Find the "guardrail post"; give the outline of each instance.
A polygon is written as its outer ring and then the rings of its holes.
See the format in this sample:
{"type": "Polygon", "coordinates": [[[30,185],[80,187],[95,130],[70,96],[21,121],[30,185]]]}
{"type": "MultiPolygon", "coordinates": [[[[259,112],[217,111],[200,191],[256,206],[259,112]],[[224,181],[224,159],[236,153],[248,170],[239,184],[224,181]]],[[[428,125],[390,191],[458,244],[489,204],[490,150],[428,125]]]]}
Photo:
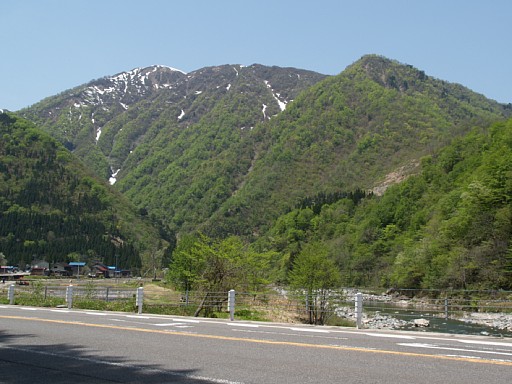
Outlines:
{"type": "Polygon", "coordinates": [[[234,291],[233,289],[228,292],[228,310],[230,314],[230,321],[234,321],[235,303],[235,289],[234,291]]]}
{"type": "Polygon", "coordinates": [[[144,291],[143,287],[139,287],[138,289],[137,287],[136,298],[136,303],[138,310],[138,314],[142,314],[143,302],[144,291]]]}
{"type": "Polygon", "coordinates": [[[8,296],[9,304],[12,305],[14,304],[14,295],[15,285],[13,284],[11,284],[8,289],[8,296]]]}
{"type": "Polygon", "coordinates": [[[69,285],[66,289],[66,300],[68,309],[70,309],[72,308],[73,296],[73,285],[69,285]]]}
{"type": "Polygon", "coordinates": [[[362,324],[363,304],[363,295],[361,292],[357,292],[355,296],[355,305],[356,321],[356,325],[357,329],[361,329],[362,328],[362,324]]]}
{"type": "Polygon", "coordinates": [[[448,307],[449,309],[448,304],[448,298],[445,298],[445,319],[448,319],[449,316],[448,307]]]}

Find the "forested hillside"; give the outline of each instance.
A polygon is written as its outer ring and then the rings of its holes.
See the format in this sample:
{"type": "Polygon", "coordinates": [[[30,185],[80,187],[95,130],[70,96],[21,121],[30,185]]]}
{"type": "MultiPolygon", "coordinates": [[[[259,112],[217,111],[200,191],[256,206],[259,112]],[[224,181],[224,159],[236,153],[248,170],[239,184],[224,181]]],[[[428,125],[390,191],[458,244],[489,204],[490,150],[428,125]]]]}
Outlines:
{"type": "Polygon", "coordinates": [[[237,233],[247,235],[263,235],[279,214],[294,207],[296,203],[306,197],[324,193],[351,192],[357,189],[372,190],[383,183],[389,174],[398,173],[401,179],[415,172],[422,156],[433,153],[453,139],[470,131],[473,126],[485,125],[511,115],[512,107],[499,104],[458,85],[431,78],[418,69],[378,56],[365,56],[337,76],[325,79],[301,94],[279,115],[254,129],[250,137],[254,152],[251,166],[243,176],[243,182],[212,216],[210,228],[212,234],[222,236],[226,233],[237,233]]]}
{"type": "MultiPolygon", "coordinates": [[[[334,77],[291,68],[230,65],[206,68],[187,74],[168,67],[148,67],[107,77],[47,99],[20,112],[50,133],[105,181],[109,179],[115,190],[138,209],[137,221],[118,214],[113,222],[110,212],[121,208],[98,203],[97,190],[108,191],[107,184],[82,185],[91,176],[72,178],[62,192],[73,203],[69,209],[83,221],[87,213],[72,211],[77,198],[92,199],[90,205],[111,238],[120,235],[111,228],[123,228],[126,240],[142,237],[129,232],[138,231],[149,220],[159,226],[162,241],[153,236],[142,263],[147,268],[160,264],[165,247],[176,236],[190,243],[178,245],[184,260],[202,250],[223,249],[236,265],[244,264],[244,255],[253,260],[266,258],[267,281],[290,282],[295,264],[319,254],[342,275],[340,283],[351,285],[417,287],[488,287],[511,288],[509,245],[508,160],[510,123],[503,123],[512,116],[512,105],[499,104],[462,86],[430,77],[419,69],[379,56],[368,54],[334,77]],[[202,232],[197,250],[188,234],[202,232]],[[76,193],[85,189],[85,196],[76,193]]],[[[2,240],[16,244],[7,232],[2,240]]],[[[44,188],[50,181],[35,179],[44,188]]],[[[17,210],[9,205],[4,211],[17,210]]]]}
{"type": "MultiPolygon", "coordinates": [[[[33,124],[10,113],[1,113],[0,121],[0,249],[9,264],[23,267],[35,260],[42,259],[52,263],[66,261],[98,261],[115,266],[116,254],[121,268],[130,269],[135,273],[141,273],[142,260],[152,252],[156,253],[160,237],[157,229],[137,217],[135,210],[128,201],[99,180],[59,143],[45,133],[37,129],[33,124]]],[[[168,244],[164,241],[160,241],[160,253],[168,244]]]]}
{"type": "Polygon", "coordinates": [[[316,196],[277,220],[265,241],[261,241],[260,248],[274,249],[284,255],[283,264],[291,268],[293,261],[302,251],[307,244],[328,244],[328,258],[334,260],[342,276],[343,284],[350,286],[375,286],[438,289],[442,288],[467,289],[512,289],[512,119],[507,122],[496,123],[489,129],[477,129],[465,136],[455,139],[453,143],[433,154],[421,157],[421,172],[387,189],[383,196],[342,195],[328,199],[316,196]]]}
{"type": "Polygon", "coordinates": [[[174,232],[185,233],[200,230],[211,236],[221,238],[234,234],[255,239],[265,233],[277,217],[293,207],[301,199],[321,193],[372,189],[384,181],[387,175],[398,170],[402,179],[416,170],[421,156],[432,153],[455,137],[463,135],[475,125],[487,124],[510,115],[512,110],[460,86],[431,78],[418,69],[379,56],[371,55],[360,59],[337,76],[328,77],[303,70],[255,65],[247,67],[230,65],[206,68],[187,74],[168,67],[149,67],[98,80],[43,101],[21,112],[68,146],[103,178],[108,179],[142,211],[174,232]]]}

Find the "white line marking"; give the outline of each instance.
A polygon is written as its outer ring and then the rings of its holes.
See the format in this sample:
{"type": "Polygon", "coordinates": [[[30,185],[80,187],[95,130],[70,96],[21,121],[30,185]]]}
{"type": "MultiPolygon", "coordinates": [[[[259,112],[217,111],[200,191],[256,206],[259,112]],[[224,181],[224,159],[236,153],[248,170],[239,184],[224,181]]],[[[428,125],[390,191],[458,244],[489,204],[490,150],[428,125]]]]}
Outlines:
{"type": "Polygon", "coordinates": [[[327,330],[316,329],[302,328],[288,328],[293,331],[306,332],[323,333],[329,333],[329,331],[327,330]]]}
{"type": "Polygon", "coordinates": [[[476,340],[457,340],[458,342],[468,344],[475,344],[492,346],[511,347],[512,347],[512,343],[500,342],[479,341],[476,340]]]}
{"type": "MultiPolygon", "coordinates": [[[[255,330],[246,330],[234,329],[231,331],[235,332],[250,333],[255,333],[272,335],[291,336],[299,336],[295,333],[275,332],[255,330]]],[[[344,337],[330,336],[308,335],[301,335],[302,337],[306,337],[318,339],[329,339],[342,340],[346,340],[349,338],[344,337]]]]}
{"type": "Polygon", "coordinates": [[[238,323],[226,323],[226,325],[231,326],[242,327],[255,328],[259,328],[259,325],[254,324],[238,323]]]}
{"type": "Polygon", "coordinates": [[[200,323],[200,321],[198,320],[182,319],[170,319],[173,321],[189,323],[200,323]]]}
{"type": "Polygon", "coordinates": [[[160,327],[173,326],[182,325],[182,323],[162,323],[160,324],[154,324],[152,325],[160,327]]]}
{"type": "Polygon", "coordinates": [[[99,316],[107,316],[107,314],[106,313],[92,312],[85,312],[85,314],[99,316]]]}
{"type": "MultiPolygon", "coordinates": [[[[443,356],[459,358],[464,358],[477,359],[484,360],[484,358],[476,356],[453,355],[447,354],[443,356]]],[[[512,360],[502,359],[490,359],[488,360],[499,362],[503,362],[508,363],[512,362],[512,360]]]]}
{"type": "Polygon", "coordinates": [[[150,319],[150,317],[148,316],[132,315],[126,315],[127,318],[131,318],[146,319],[150,319]]]}
{"type": "Polygon", "coordinates": [[[19,309],[30,311],[36,311],[39,309],[35,308],[26,307],[22,307],[19,309]]]}
{"type": "Polygon", "coordinates": [[[369,336],[386,338],[390,338],[407,339],[413,340],[417,338],[413,336],[402,335],[394,334],[370,333],[365,333],[365,335],[369,336]]]}
{"type": "Polygon", "coordinates": [[[495,351],[475,350],[459,348],[443,347],[431,344],[413,343],[398,343],[398,345],[412,347],[432,349],[445,350],[465,352],[479,353],[486,354],[494,354],[501,355],[512,356],[512,353],[499,352],[495,351]]]}

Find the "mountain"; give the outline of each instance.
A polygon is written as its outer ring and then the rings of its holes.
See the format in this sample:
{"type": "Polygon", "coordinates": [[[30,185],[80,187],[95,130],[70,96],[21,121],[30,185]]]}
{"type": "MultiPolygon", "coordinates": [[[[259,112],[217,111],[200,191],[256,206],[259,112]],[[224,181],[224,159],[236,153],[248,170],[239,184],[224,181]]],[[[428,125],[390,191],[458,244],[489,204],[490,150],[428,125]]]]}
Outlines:
{"type": "Polygon", "coordinates": [[[326,77],[313,72],[290,68],[268,67],[256,64],[251,66],[229,65],[205,68],[187,74],[164,67],[153,67],[131,71],[92,82],[47,99],[27,109],[20,111],[22,115],[36,123],[59,140],[77,155],[101,177],[108,179],[139,207],[167,223],[172,229],[179,229],[186,223],[191,230],[197,223],[204,222],[240,184],[240,179],[250,167],[254,150],[251,137],[253,127],[279,114],[299,93],[326,77]]]}
{"type": "Polygon", "coordinates": [[[294,209],[276,220],[264,240],[266,248],[278,251],[287,267],[291,268],[295,258],[307,244],[319,244],[328,249],[328,257],[335,261],[345,286],[388,287],[433,290],[512,290],[512,135],[512,118],[471,132],[455,139],[451,143],[433,154],[422,157],[418,172],[400,183],[390,186],[381,196],[360,194],[320,194],[304,200],[294,209]]]}
{"type": "Polygon", "coordinates": [[[291,210],[304,199],[320,195],[354,191],[358,188],[382,193],[391,184],[418,172],[421,158],[435,152],[472,129],[511,116],[511,106],[499,104],[471,91],[463,86],[432,78],[416,68],[377,55],[367,55],[336,76],[325,76],[313,72],[289,68],[229,65],[205,68],[187,74],[165,67],[144,68],[101,79],[44,100],[20,112],[62,142],[104,179],[110,178],[115,187],[141,210],[175,231],[188,232],[199,229],[215,237],[237,234],[254,238],[263,237],[279,216],[291,210]]]}
{"type": "Polygon", "coordinates": [[[0,113],[0,216],[0,249],[10,265],[19,265],[23,268],[34,259],[44,259],[50,262],[71,261],[99,261],[114,266],[117,258],[119,267],[139,273],[143,263],[156,249],[155,244],[160,244],[160,253],[169,244],[161,238],[158,228],[140,217],[135,208],[122,195],[111,189],[108,183],[100,180],[66,149],[54,139],[31,123],[11,113],[0,113]]]}
{"type": "Polygon", "coordinates": [[[215,106],[226,99],[235,98],[237,104],[232,107],[239,109],[245,104],[248,108],[256,107],[242,122],[248,128],[280,112],[299,92],[325,77],[313,72],[290,68],[268,67],[256,64],[251,66],[231,65],[204,68],[187,74],[174,68],[159,66],[135,69],[93,81],[44,100],[19,113],[44,129],[63,143],[101,176],[108,179],[115,174],[115,180],[123,177],[125,162],[139,144],[150,143],[162,129],[175,134],[207,117],[215,106]]]}
{"type": "Polygon", "coordinates": [[[429,77],[421,70],[379,56],[369,55],[360,59],[337,76],[327,78],[302,93],[277,117],[256,127],[252,133],[252,139],[255,143],[253,161],[238,190],[230,196],[212,216],[209,227],[217,234],[237,232],[244,234],[264,234],[280,214],[294,208],[302,199],[324,193],[352,192],[358,189],[371,190],[382,193],[389,184],[403,179],[417,171],[422,157],[434,153],[455,138],[464,135],[476,126],[485,126],[511,115],[512,106],[500,104],[459,85],[429,77]]]}

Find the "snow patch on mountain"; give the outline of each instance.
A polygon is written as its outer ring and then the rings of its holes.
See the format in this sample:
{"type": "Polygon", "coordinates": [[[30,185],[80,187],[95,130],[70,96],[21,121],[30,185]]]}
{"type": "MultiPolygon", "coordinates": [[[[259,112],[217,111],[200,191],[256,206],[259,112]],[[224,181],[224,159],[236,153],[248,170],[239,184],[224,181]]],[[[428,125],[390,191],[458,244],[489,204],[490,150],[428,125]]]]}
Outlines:
{"type": "Polygon", "coordinates": [[[91,105],[96,106],[105,103],[109,104],[117,101],[126,110],[133,101],[133,96],[144,96],[153,89],[170,88],[174,87],[175,76],[171,72],[177,72],[185,75],[186,73],[178,69],[166,66],[158,65],[145,68],[137,68],[98,80],[91,84],[83,91],[82,96],[85,105],[91,105]]]}
{"type": "Polygon", "coordinates": [[[270,81],[265,80],[264,82],[268,89],[269,88],[271,90],[273,97],[277,102],[281,111],[284,111],[286,108],[287,102],[285,99],[284,101],[280,100],[280,93],[276,93],[269,82],[270,81]]]}
{"type": "Polygon", "coordinates": [[[121,169],[118,169],[114,172],[112,168],[112,175],[109,179],[109,181],[110,185],[114,185],[116,183],[117,179],[117,175],[121,169]]]}
{"type": "Polygon", "coordinates": [[[156,65],[154,71],[155,71],[159,68],[164,68],[168,69],[172,71],[179,72],[185,75],[187,75],[187,73],[183,71],[169,66],[161,65],[156,65]]]}
{"type": "Polygon", "coordinates": [[[262,112],[265,120],[267,117],[266,113],[267,105],[263,104],[262,103],[263,109],[262,107],[262,112]]]}

